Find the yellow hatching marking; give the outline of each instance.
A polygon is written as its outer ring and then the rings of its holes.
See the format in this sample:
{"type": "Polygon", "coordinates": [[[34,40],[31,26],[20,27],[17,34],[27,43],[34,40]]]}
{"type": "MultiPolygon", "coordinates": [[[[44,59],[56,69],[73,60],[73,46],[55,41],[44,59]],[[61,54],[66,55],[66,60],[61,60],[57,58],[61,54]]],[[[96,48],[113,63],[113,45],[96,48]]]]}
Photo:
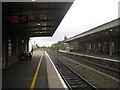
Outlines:
{"type": "Polygon", "coordinates": [[[40,66],[44,53],[42,53],[39,63],[37,68],[32,82],[30,86],[30,90],[34,90],[33,89],[35,85],[38,74],[38,73],[40,66]]]}

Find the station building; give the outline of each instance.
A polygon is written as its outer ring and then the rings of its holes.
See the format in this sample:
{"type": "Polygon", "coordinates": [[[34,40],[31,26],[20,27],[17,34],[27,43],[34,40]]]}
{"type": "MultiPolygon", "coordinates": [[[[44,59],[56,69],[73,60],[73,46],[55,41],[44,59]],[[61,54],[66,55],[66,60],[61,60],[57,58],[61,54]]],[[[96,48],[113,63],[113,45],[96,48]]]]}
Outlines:
{"type": "Polygon", "coordinates": [[[94,28],[82,33],[67,39],[67,40],[64,41],[64,42],[69,44],[70,48],[70,51],[73,52],[93,54],[102,54],[112,56],[120,56],[120,21],[119,23],[120,18],[119,18],[115,20],[114,20],[99,26],[94,28]]]}

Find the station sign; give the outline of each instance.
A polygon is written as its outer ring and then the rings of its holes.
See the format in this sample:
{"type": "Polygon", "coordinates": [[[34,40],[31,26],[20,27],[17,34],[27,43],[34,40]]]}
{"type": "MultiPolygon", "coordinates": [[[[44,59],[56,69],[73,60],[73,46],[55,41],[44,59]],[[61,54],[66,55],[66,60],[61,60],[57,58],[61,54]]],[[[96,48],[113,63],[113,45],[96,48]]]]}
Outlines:
{"type": "Polygon", "coordinates": [[[3,16],[3,22],[8,23],[23,24],[28,22],[28,16],[26,15],[13,15],[11,16],[3,16]]]}

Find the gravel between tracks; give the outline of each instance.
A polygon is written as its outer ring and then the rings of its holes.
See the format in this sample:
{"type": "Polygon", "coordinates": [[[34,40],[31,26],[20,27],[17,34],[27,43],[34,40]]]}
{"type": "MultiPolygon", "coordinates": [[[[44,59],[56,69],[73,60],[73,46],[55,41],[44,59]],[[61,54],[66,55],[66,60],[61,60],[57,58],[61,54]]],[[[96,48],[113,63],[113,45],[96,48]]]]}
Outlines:
{"type": "Polygon", "coordinates": [[[116,78],[102,72],[96,70],[92,68],[86,66],[71,59],[61,55],[62,54],[60,54],[56,52],[48,52],[51,53],[60,60],[71,68],[81,76],[87,80],[96,87],[99,88],[120,88],[120,83],[119,79],[116,78]]]}

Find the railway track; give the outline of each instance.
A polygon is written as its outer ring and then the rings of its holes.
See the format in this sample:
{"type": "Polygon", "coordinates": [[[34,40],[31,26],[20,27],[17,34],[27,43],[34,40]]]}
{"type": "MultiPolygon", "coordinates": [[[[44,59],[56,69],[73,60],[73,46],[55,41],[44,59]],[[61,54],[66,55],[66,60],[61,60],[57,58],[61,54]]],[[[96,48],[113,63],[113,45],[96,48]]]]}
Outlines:
{"type": "Polygon", "coordinates": [[[92,61],[90,60],[81,59],[80,57],[76,57],[73,55],[65,55],[61,54],[64,56],[68,58],[74,59],[76,61],[88,66],[100,71],[110,75],[119,79],[120,79],[120,70],[119,69],[115,69],[108,66],[102,65],[94,62],[90,62],[92,61]]]}
{"type": "Polygon", "coordinates": [[[75,90],[73,89],[77,90],[75,89],[80,90],[96,90],[96,88],[86,80],[80,76],[69,67],[63,63],[55,57],[53,55],[49,54],[53,61],[53,62],[55,65],[60,74],[68,87],[69,90],[75,90]]]}

